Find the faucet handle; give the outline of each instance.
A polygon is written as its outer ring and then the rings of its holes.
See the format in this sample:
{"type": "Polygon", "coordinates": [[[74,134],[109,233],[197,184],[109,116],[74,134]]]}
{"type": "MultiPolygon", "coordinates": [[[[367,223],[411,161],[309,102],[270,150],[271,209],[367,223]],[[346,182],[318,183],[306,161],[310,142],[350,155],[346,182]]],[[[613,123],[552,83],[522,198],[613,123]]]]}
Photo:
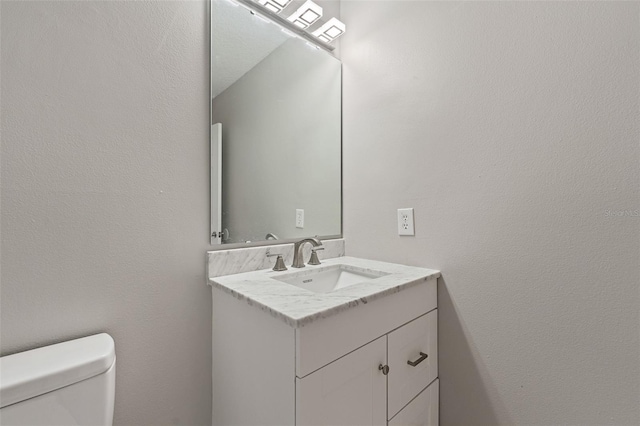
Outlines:
{"type": "Polygon", "coordinates": [[[314,247],[316,248],[312,248],[310,259],[308,263],[308,265],[320,265],[321,263],[318,258],[317,251],[324,250],[324,247],[314,247]]]}
{"type": "Polygon", "coordinates": [[[274,271],[285,271],[288,269],[285,264],[283,259],[282,254],[272,253],[274,254],[268,253],[267,253],[266,257],[272,257],[277,256],[275,264],[273,268],[271,269],[274,271]]]}

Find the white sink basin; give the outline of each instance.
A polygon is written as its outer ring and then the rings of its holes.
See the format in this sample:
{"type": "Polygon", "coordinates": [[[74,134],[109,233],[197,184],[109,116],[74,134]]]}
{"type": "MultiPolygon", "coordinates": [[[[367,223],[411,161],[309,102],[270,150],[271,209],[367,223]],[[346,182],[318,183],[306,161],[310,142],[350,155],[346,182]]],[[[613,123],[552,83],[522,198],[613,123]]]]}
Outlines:
{"type": "Polygon", "coordinates": [[[285,283],[317,293],[327,293],[357,284],[373,280],[389,274],[384,272],[364,269],[349,265],[340,264],[322,267],[286,274],[271,278],[285,283]]]}

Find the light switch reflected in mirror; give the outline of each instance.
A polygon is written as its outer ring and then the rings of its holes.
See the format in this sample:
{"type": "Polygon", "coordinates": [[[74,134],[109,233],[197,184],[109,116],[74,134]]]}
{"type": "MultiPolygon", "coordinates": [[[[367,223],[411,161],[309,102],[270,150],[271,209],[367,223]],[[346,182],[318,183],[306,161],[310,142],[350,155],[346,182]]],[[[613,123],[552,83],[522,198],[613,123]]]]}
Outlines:
{"type": "Polygon", "coordinates": [[[314,46],[274,23],[249,12],[247,8],[227,0],[211,0],[211,112],[212,119],[211,208],[212,244],[266,244],[317,235],[324,238],[341,237],[341,62],[330,53],[314,46]],[[300,227],[299,210],[303,210],[303,223],[300,227]]]}

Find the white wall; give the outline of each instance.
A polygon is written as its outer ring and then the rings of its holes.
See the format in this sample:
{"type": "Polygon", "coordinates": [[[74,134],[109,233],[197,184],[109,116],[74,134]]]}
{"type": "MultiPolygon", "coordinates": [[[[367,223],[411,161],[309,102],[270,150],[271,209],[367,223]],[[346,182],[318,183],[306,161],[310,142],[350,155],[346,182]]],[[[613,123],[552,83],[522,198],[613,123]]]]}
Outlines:
{"type": "Polygon", "coordinates": [[[116,425],[211,424],[211,301],[204,275],[209,223],[208,129],[208,2],[1,1],[2,177],[1,347],[2,355],[103,331],[110,333],[117,343],[116,425]]]}
{"type": "Polygon", "coordinates": [[[264,240],[267,233],[274,233],[280,238],[292,238],[318,235],[325,236],[338,235],[341,231],[341,108],[341,81],[340,62],[326,52],[309,48],[303,40],[289,39],[213,100],[213,121],[222,123],[222,149],[223,153],[222,176],[222,227],[229,230],[230,238],[228,242],[238,242],[264,240]],[[296,229],[295,214],[298,208],[304,209],[304,229],[296,229]]]}
{"type": "Polygon", "coordinates": [[[459,2],[343,1],[341,14],[348,27],[340,48],[344,65],[344,166],[345,234],[348,254],[442,269],[444,278],[439,288],[440,329],[441,425],[640,424],[640,344],[639,339],[640,217],[607,217],[607,210],[640,210],[639,146],[640,2],[459,2]],[[399,238],[396,233],[396,208],[415,207],[417,236],[399,238]]]}

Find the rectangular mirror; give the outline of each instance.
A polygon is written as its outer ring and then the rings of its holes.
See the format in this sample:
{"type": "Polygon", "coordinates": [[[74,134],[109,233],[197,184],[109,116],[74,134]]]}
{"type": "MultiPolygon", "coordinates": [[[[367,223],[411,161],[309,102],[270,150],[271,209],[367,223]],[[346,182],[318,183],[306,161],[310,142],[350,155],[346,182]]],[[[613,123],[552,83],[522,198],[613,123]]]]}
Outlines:
{"type": "Polygon", "coordinates": [[[266,244],[313,236],[332,239],[341,235],[341,62],[330,53],[308,42],[233,0],[211,0],[211,244],[266,244]]]}

